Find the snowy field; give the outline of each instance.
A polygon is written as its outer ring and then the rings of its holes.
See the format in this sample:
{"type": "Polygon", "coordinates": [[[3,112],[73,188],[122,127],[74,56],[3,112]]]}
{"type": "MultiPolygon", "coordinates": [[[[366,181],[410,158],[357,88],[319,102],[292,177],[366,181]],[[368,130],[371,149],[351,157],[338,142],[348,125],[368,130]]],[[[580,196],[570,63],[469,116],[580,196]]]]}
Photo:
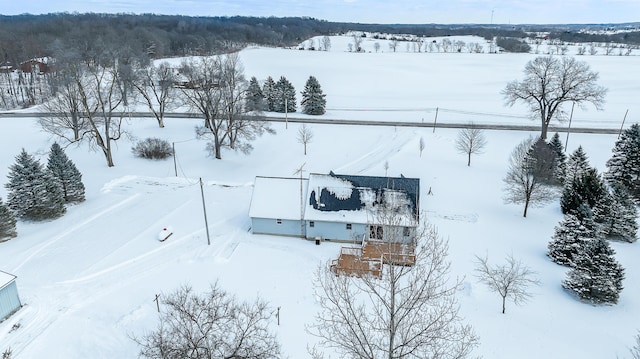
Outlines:
{"type": "MultiPolygon", "coordinates": [[[[567,269],[552,262],[544,255],[554,227],[562,218],[558,202],[530,210],[527,218],[522,218],[522,206],[503,204],[502,181],[511,149],[533,133],[517,131],[486,131],[488,144],[483,154],[473,157],[471,167],[466,167],[466,157],[455,151],[456,130],[418,128],[310,125],[315,135],[306,156],[296,138],[298,124],[273,123],[276,134],[258,138],[250,155],[225,151],[220,161],[207,156],[204,142],[194,139],[195,120],[168,119],[163,130],[151,119],[131,119],[126,126],[132,138],[118,141],[114,156],[115,168],[107,168],[102,155],[84,145],[65,149],[83,175],[87,201],[69,208],[66,216],[50,222],[18,224],[18,237],[0,245],[0,270],[15,274],[24,308],[0,325],[0,352],[11,347],[15,358],[136,358],[139,346],[130,338],[155,328],[157,321],[155,295],[170,292],[186,282],[201,291],[216,281],[226,290],[249,300],[259,296],[281,309],[280,326],[273,325],[287,357],[306,358],[306,346],[315,342],[303,329],[311,322],[316,308],[311,293],[312,271],[337,256],[341,245],[324,242],[319,246],[301,239],[251,235],[248,213],[254,176],[291,176],[304,163],[308,172],[384,176],[384,162],[389,163],[388,175],[421,178],[423,214],[449,242],[453,277],[464,278],[464,289],[458,294],[462,314],[481,338],[476,353],[486,358],[627,358],[640,319],[640,252],[638,244],[613,243],[619,261],[626,269],[626,278],[618,306],[593,306],[579,302],[560,287],[567,269]],[[474,256],[487,254],[493,264],[511,254],[539,273],[540,286],[534,288],[535,296],[523,306],[507,305],[507,314],[501,314],[501,300],[473,277],[474,256]],[[177,177],[172,160],[150,161],[133,157],[130,149],[133,138],[160,137],[176,144],[177,177]],[[211,245],[207,245],[198,178],[204,182],[211,245]],[[175,234],[163,244],[156,237],[164,226],[172,226],[175,234]],[[419,157],[420,137],[426,142],[424,153],[419,157]]],[[[300,93],[309,74],[317,77],[327,95],[328,118],[433,121],[436,107],[440,109],[438,121],[538,124],[528,120],[522,107],[504,108],[500,92],[508,81],[521,78],[524,64],[536,56],[524,54],[408,53],[402,46],[395,54],[381,41],[381,53],[347,53],[348,38],[333,37],[331,52],[252,48],[240,52],[247,77],[286,76],[300,93]]],[[[630,109],[625,127],[640,120],[640,56],[584,56],[609,91],[604,111],[575,110],[573,126],[619,128],[626,109],[630,109]]],[[[0,178],[4,179],[21,147],[44,162],[53,139],[39,129],[34,118],[0,119],[0,178]]],[[[582,145],[592,165],[603,171],[617,136],[610,135],[571,134],[567,154],[582,145]]],[[[0,196],[6,199],[6,188],[0,187],[0,196]]]]}

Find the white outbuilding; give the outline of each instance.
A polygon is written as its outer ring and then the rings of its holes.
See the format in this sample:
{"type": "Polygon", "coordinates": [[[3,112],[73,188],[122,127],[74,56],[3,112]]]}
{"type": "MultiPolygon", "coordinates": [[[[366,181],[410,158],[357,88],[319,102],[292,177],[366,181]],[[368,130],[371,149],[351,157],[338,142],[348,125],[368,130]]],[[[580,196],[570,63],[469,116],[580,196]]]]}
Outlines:
{"type": "Polygon", "coordinates": [[[21,308],[21,304],[16,284],[16,276],[2,271],[0,271],[0,322],[7,318],[21,308]]]}

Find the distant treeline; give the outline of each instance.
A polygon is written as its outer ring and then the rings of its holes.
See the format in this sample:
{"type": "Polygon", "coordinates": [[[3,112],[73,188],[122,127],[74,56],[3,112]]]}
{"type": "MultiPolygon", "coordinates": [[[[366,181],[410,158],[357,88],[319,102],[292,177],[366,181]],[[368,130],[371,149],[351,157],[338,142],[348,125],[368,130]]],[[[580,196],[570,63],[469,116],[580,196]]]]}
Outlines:
{"type": "MultiPolygon", "coordinates": [[[[535,26],[479,25],[391,25],[330,22],[306,17],[199,17],[146,14],[96,14],[57,13],[42,15],[0,16],[0,61],[14,65],[28,59],[49,56],[72,50],[86,57],[109,48],[116,49],[118,53],[126,52],[135,57],[160,58],[178,56],[214,54],[236,50],[252,44],[268,46],[293,46],[313,36],[340,34],[351,30],[367,32],[424,36],[475,35],[489,39],[497,36],[519,38],[527,37],[527,31],[535,31],[535,26]]],[[[610,41],[640,43],[640,32],[611,35],[589,35],[566,31],[556,31],[550,35],[565,41],[606,42],[610,41]]]]}

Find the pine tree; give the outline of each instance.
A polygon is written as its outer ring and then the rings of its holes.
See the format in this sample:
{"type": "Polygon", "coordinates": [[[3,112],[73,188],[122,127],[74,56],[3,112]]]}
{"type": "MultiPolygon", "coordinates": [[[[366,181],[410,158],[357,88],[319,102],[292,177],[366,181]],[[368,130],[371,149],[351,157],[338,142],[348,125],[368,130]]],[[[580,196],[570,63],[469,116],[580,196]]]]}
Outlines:
{"type": "Polygon", "coordinates": [[[247,112],[256,111],[263,111],[265,108],[265,100],[263,92],[255,76],[250,79],[246,94],[245,103],[245,108],[247,112]]]}
{"type": "Polygon", "coordinates": [[[45,170],[40,163],[23,149],[21,153],[16,157],[16,163],[11,166],[8,176],[9,181],[5,186],[8,191],[7,202],[9,207],[17,217],[32,220],[40,220],[61,217],[66,211],[64,204],[64,194],[58,182],[49,171],[45,170]]]}
{"type": "Polygon", "coordinates": [[[570,211],[577,210],[580,205],[584,203],[592,209],[596,204],[606,193],[606,188],[603,180],[595,168],[589,168],[585,170],[563,188],[562,196],[560,201],[562,213],[569,213],[570,211]]]}
{"type": "Polygon", "coordinates": [[[610,239],[628,242],[635,242],[637,239],[637,234],[638,228],[637,221],[638,212],[634,198],[630,195],[626,189],[619,185],[615,185],[600,202],[598,202],[594,208],[594,218],[600,225],[602,229],[603,235],[610,239]]]}
{"type": "Polygon", "coordinates": [[[264,104],[266,111],[274,112],[276,107],[275,106],[276,101],[275,98],[275,83],[272,77],[268,76],[263,86],[262,93],[264,97],[265,104],[264,104]]]}
{"type": "Polygon", "coordinates": [[[556,132],[550,141],[549,146],[553,149],[556,154],[555,163],[555,177],[558,184],[563,184],[566,174],[567,158],[564,152],[564,147],[560,140],[559,134],[556,132]]]}
{"type": "Polygon", "coordinates": [[[325,113],[326,102],[325,95],[322,91],[321,87],[318,81],[314,76],[310,76],[305,85],[304,91],[302,93],[302,98],[301,102],[302,112],[306,114],[313,115],[321,115],[325,113]]]}
{"type": "Polygon", "coordinates": [[[535,171],[539,174],[538,177],[540,181],[546,185],[550,185],[552,186],[558,184],[555,177],[556,173],[556,154],[554,149],[541,138],[538,138],[532,146],[529,152],[530,159],[533,159],[532,166],[535,166],[535,171]]]}
{"type": "Polygon", "coordinates": [[[291,83],[282,75],[275,85],[274,92],[274,111],[283,113],[286,112],[296,112],[296,96],[295,89],[291,83]]]}
{"type": "Polygon", "coordinates": [[[622,282],[624,279],[624,270],[614,257],[615,252],[604,239],[599,238],[588,242],[584,249],[575,257],[574,266],[567,274],[567,278],[563,282],[563,287],[576,293],[580,299],[597,304],[603,304],[607,303],[614,304],[619,300],[619,294],[623,288],[622,282]]]}
{"type": "Polygon", "coordinates": [[[85,200],[85,188],[82,182],[82,175],[71,160],[67,156],[62,148],[55,142],[51,147],[48,160],[47,168],[53,176],[57,179],[59,184],[63,191],[64,198],[66,203],[77,202],[81,202],[85,200]]]}
{"type": "Polygon", "coordinates": [[[565,186],[573,184],[571,183],[588,169],[591,168],[586,154],[581,145],[568,157],[566,164],[566,171],[565,178],[564,182],[565,186]]]}
{"type": "Polygon", "coordinates": [[[6,205],[3,202],[1,197],[0,200],[0,242],[8,240],[17,236],[16,225],[16,218],[6,205]]]}
{"type": "Polygon", "coordinates": [[[624,131],[614,145],[612,157],[607,161],[606,165],[608,169],[605,174],[606,181],[611,184],[618,183],[627,189],[632,196],[640,201],[640,124],[633,124],[630,128],[624,131]]]}
{"type": "Polygon", "coordinates": [[[586,220],[586,225],[580,220],[576,214],[572,213],[568,213],[564,217],[562,221],[555,227],[552,239],[549,243],[547,255],[556,263],[563,265],[574,266],[574,257],[580,252],[587,242],[597,237],[597,233],[594,225],[586,220]]]}

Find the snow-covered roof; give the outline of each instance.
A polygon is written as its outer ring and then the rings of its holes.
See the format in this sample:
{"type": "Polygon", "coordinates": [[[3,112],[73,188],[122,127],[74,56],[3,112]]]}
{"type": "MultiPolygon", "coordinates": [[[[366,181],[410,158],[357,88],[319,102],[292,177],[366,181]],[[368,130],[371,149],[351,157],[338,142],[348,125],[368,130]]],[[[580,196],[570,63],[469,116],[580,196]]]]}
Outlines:
{"type": "Polygon", "coordinates": [[[13,275],[5,272],[4,271],[0,271],[0,289],[4,288],[6,286],[15,280],[16,276],[13,275]]]}
{"type": "Polygon", "coordinates": [[[396,219],[401,225],[415,225],[418,212],[419,179],[399,177],[354,176],[330,174],[310,174],[307,205],[305,211],[305,220],[314,221],[325,221],[351,223],[376,223],[380,222],[381,214],[377,211],[382,207],[378,206],[383,203],[393,207],[399,215],[396,219]]]}
{"type": "Polygon", "coordinates": [[[306,205],[308,179],[275,177],[255,177],[253,193],[249,212],[249,216],[253,218],[299,219],[301,214],[301,207],[300,203],[301,199],[301,194],[300,187],[302,181],[302,201],[306,205]]]}
{"type": "Polygon", "coordinates": [[[45,64],[50,64],[54,62],[52,57],[39,57],[37,58],[32,58],[22,62],[19,64],[33,63],[37,62],[45,64]]]}

